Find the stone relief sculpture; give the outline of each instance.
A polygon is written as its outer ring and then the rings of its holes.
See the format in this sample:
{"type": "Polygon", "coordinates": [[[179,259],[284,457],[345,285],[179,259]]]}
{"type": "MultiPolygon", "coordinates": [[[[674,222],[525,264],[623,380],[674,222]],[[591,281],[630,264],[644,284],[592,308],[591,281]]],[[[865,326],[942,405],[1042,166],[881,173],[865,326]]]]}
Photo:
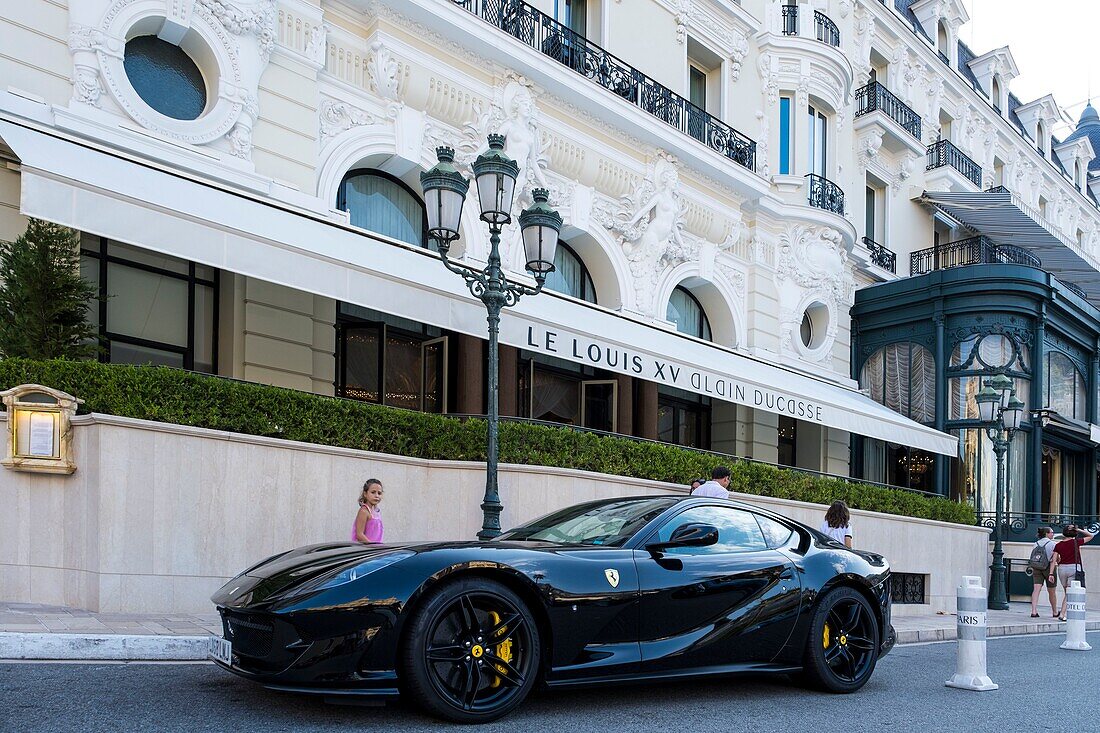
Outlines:
{"type": "Polygon", "coordinates": [[[322,148],[334,137],[353,127],[375,124],[376,120],[372,115],[347,103],[324,99],[320,103],[318,111],[320,144],[322,148]]]}
{"type": "Polygon", "coordinates": [[[367,59],[367,69],[371,90],[381,97],[391,102],[400,102],[399,88],[400,84],[399,65],[387,47],[381,41],[377,40],[371,43],[367,59]]]}
{"type": "Polygon", "coordinates": [[[618,211],[606,206],[594,206],[593,217],[605,227],[620,234],[619,241],[629,262],[634,281],[637,308],[639,312],[655,316],[664,315],[656,312],[653,296],[658,279],[665,266],[691,259],[698,246],[685,241],[682,231],[683,227],[684,208],[679,196],[679,179],[674,160],[671,156],[661,153],[653,164],[645,181],[637,191],[622,197],[618,211]]]}
{"type": "MultiPolygon", "coordinates": [[[[855,282],[847,266],[848,255],[841,234],[830,227],[791,223],[780,236],[776,276],[776,283],[779,296],[780,343],[783,350],[798,353],[794,343],[803,317],[801,306],[811,299],[825,303],[833,313],[850,306],[854,298],[855,282]]],[[[831,318],[827,329],[826,338],[817,351],[821,362],[829,357],[831,343],[835,336],[837,327],[836,318],[831,318]]]]}

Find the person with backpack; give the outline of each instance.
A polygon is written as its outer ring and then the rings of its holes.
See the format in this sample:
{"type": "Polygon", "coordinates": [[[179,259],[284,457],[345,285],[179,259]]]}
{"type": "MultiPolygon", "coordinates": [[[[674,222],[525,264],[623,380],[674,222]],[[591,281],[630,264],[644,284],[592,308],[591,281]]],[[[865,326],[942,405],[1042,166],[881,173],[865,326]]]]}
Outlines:
{"type": "Polygon", "coordinates": [[[1031,597],[1031,618],[1039,618],[1037,608],[1042,588],[1045,584],[1048,592],[1051,609],[1054,617],[1059,616],[1056,591],[1057,584],[1053,576],[1053,571],[1051,567],[1055,545],[1053,538],[1054,533],[1052,528],[1044,526],[1038,529],[1038,538],[1036,543],[1033,547],[1028,561],[1028,565],[1033,581],[1033,589],[1031,597]]]}

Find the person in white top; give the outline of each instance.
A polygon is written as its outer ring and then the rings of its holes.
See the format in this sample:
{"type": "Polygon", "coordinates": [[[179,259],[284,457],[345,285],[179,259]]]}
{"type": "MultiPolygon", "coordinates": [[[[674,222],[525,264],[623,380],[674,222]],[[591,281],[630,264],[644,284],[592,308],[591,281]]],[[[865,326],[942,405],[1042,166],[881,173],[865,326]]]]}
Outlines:
{"type": "Polygon", "coordinates": [[[850,512],[845,502],[837,500],[829,508],[822,523],[820,531],[849,548],[853,546],[853,534],[850,522],[850,512]]]}
{"type": "Polygon", "coordinates": [[[711,479],[691,492],[691,496],[697,496],[717,498],[729,498],[729,493],[728,488],[731,478],[731,471],[726,467],[720,466],[713,469],[711,473],[711,479]]]}

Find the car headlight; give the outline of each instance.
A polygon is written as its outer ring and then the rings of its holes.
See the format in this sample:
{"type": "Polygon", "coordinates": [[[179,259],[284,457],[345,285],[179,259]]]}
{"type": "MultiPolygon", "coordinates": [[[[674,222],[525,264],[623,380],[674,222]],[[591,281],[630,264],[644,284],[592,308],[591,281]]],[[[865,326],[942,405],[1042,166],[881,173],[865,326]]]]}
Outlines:
{"type": "Polygon", "coordinates": [[[352,582],[415,554],[410,551],[397,551],[373,557],[367,560],[342,569],[333,574],[326,574],[305,583],[289,592],[286,597],[295,597],[307,593],[330,589],[352,582]]]}

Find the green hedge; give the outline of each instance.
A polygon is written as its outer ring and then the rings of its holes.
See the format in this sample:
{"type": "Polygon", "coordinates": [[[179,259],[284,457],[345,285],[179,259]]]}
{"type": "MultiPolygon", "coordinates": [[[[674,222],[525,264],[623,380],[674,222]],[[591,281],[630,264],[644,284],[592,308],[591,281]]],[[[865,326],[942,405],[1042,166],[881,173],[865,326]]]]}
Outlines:
{"type": "MultiPolygon", "coordinates": [[[[476,419],[467,421],[348,400],[329,398],[292,390],[218,378],[161,367],[114,365],[91,362],[0,359],[0,390],[24,383],[38,383],[59,389],[85,400],[80,412],[93,412],[428,459],[485,460],[485,422],[476,419]]],[[[682,484],[708,473],[717,460],[714,455],[694,450],[539,425],[506,422],[501,425],[500,461],[507,463],[565,467],[682,484]]],[[[905,491],[840,480],[738,460],[732,466],[732,491],[824,504],[840,498],[854,508],[972,525],[976,519],[971,507],[940,498],[931,498],[905,491]]]]}

